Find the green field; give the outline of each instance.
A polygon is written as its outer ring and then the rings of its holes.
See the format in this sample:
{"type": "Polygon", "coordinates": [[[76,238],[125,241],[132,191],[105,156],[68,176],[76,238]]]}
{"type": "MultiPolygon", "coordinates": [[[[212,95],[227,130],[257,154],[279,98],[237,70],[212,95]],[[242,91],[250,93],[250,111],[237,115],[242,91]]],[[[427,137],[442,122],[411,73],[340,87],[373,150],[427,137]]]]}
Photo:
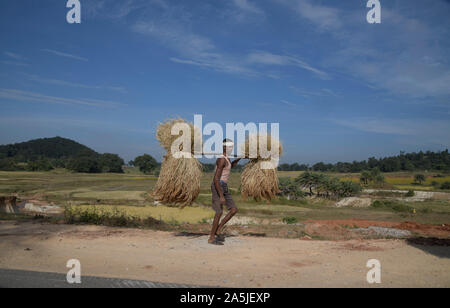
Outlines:
{"type": "MultiPolygon", "coordinates": [[[[215,215],[210,206],[211,200],[210,186],[213,174],[205,174],[201,182],[201,192],[194,205],[181,210],[169,206],[155,205],[149,194],[157,181],[157,177],[144,175],[133,168],[128,168],[124,174],[88,174],[70,173],[64,170],[56,170],[49,172],[0,172],[0,195],[17,194],[21,200],[34,199],[44,200],[56,205],[65,206],[70,205],[74,206],[93,207],[107,211],[117,208],[131,215],[143,218],[150,217],[172,223],[191,223],[205,222],[215,215]]],[[[232,173],[229,184],[230,189],[240,210],[237,216],[254,218],[259,221],[263,220],[270,224],[280,222],[286,217],[294,217],[299,222],[311,219],[345,219],[354,218],[372,220],[395,221],[413,221],[437,224],[450,223],[450,200],[429,200],[413,202],[395,201],[400,205],[393,209],[388,207],[378,208],[335,207],[336,200],[321,198],[306,198],[302,200],[294,201],[279,198],[269,203],[242,199],[239,193],[240,173],[232,173]]],[[[411,185],[414,174],[400,173],[387,175],[385,180],[395,188],[402,188],[418,190],[428,190],[433,188],[427,185],[433,180],[448,181],[449,177],[433,178],[431,174],[424,185],[411,185]]],[[[333,174],[343,179],[359,180],[359,174],[333,174]]],[[[280,172],[278,176],[295,178],[301,172],[280,172]]],[[[373,195],[364,197],[383,200],[390,197],[373,195]]]]}

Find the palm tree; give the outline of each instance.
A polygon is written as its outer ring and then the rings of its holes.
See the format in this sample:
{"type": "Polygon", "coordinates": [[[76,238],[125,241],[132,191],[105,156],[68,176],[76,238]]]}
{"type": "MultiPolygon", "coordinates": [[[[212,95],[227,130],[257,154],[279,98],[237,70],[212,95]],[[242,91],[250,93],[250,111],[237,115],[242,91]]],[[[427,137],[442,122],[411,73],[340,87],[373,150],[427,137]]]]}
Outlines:
{"type": "Polygon", "coordinates": [[[295,183],[301,186],[301,187],[308,188],[310,192],[311,197],[313,193],[312,191],[312,188],[315,182],[314,183],[314,178],[313,174],[308,171],[306,171],[298,176],[295,180],[295,183]]]}

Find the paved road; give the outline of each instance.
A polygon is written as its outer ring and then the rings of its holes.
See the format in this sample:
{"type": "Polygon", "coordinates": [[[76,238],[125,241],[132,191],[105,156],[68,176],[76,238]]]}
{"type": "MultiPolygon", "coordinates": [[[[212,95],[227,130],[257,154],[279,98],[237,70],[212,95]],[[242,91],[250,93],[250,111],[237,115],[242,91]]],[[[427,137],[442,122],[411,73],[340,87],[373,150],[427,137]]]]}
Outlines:
{"type": "Polygon", "coordinates": [[[185,285],[181,284],[163,283],[146,281],[96,277],[88,276],[81,276],[81,284],[69,284],[66,279],[66,274],[28,271],[18,270],[0,269],[0,288],[197,288],[200,286],[185,285]]]}

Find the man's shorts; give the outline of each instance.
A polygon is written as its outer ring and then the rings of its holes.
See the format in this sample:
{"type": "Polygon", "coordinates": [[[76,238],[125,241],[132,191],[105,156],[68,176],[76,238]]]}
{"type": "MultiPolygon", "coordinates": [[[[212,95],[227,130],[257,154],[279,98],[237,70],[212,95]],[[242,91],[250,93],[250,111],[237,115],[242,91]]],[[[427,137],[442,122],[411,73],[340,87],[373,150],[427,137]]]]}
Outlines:
{"type": "MultiPolygon", "coordinates": [[[[212,206],[216,213],[222,213],[223,211],[223,207],[221,203],[220,202],[220,196],[216,189],[214,182],[211,184],[212,198],[212,206]]],[[[226,201],[226,205],[228,210],[230,210],[233,208],[237,208],[233,200],[228,188],[227,183],[220,181],[219,183],[226,201]]]]}

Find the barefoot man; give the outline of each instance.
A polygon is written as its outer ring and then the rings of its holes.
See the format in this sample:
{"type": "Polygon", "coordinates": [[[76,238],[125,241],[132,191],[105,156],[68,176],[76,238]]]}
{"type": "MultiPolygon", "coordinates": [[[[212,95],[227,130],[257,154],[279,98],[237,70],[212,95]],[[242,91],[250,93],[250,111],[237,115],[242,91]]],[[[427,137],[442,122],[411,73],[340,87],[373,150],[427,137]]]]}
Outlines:
{"type": "Polygon", "coordinates": [[[224,226],[238,211],[230,193],[227,185],[232,166],[233,167],[239,162],[240,158],[237,159],[231,162],[228,156],[232,153],[234,144],[230,139],[223,139],[223,155],[216,160],[216,169],[213,181],[211,185],[212,195],[212,206],[216,213],[214,219],[212,228],[208,243],[216,245],[223,245],[224,238],[220,233],[223,229],[224,226]],[[219,224],[219,222],[223,212],[223,205],[227,205],[228,213],[219,224]]]}

